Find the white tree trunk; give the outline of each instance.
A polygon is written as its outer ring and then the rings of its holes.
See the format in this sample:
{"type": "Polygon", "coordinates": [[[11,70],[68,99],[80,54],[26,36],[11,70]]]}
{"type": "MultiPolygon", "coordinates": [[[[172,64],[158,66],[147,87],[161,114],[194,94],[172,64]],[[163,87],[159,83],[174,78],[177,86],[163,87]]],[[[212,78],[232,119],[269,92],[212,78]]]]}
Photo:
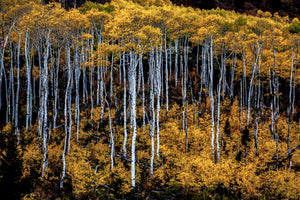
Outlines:
{"type": "Polygon", "coordinates": [[[32,109],[31,109],[32,104],[32,100],[31,83],[31,70],[30,55],[28,47],[30,46],[29,43],[29,35],[28,31],[26,31],[25,38],[25,47],[24,52],[25,50],[25,63],[26,67],[27,81],[27,105],[26,110],[27,108],[26,115],[26,130],[27,132],[30,124],[31,126],[31,121],[32,109]]]}
{"type": "Polygon", "coordinates": [[[210,67],[209,71],[210,75],[210,83],[209,92],[211,107],[211,113],[212,123],[211,130],[212,134],[211,138],[212,154],[213,159],[215,159],[215,155],[214,140],[215,140],[214,127],[215,126],[214,123],[214,103],[213,86],[213,38],[210,38],[210,55],[209,59],[210,63],[210,67]]]}
{"type": "Polygon", "coordinates": [[[178,82],[177,80],[178,74],[178,38],[176,38],[175,41],[175,85],[177,89],[178,82]]]}
{"type": "Polygon", "coordinates": [[[18,126],[18,120],[19,114],[18,115],[19,110],[18,107],[19,109],[19,100],[20,84],[20,54],[21,38],[21,32],[20,32],[18,44],[17,55],[17,88],[16,92],[15,109],[15,123],[16,131],[18,142],[19,145],[19,141],[18,126]]]}
{"type": "MultiPolygon", "coordinates": [[[[5,74],[4,59],[5,50],[8,40],[8,39],[12,30],[16,23],[16,21],[13,21],[13,22],[6,36],[4,37],[3,35],[3,38],[5,38],[3,43],[0,47],[0,109],[1,111],[2,103],[1,99],[2,93],[2,81],[3,75],[5,80],[6,78],[5,74]]],[[[5,82],[6,84],[6,79],[5,82]]],[[[7,90],[6,91],[7,93],[7,90]]],[[[7,95],[6,96],[7,98],[7,95]]]]}
{"type": "Polygon", "coordinates": [[[167,46],[166,42],[167,44],[166,38],[167,36],[165,31],[165,40],[164,44],[165,58],[165,79],[166,95],[166,111],[168,115],[169,109],[169,93],[168,89],[169,91],[168,80],[168,57],[167,46]]]}
{"type": "Polygon", "coordinates": [[[123,64],[122,62],[123,66],[123,84],[124,92],[123,105],[124,103],[123,109],[123,113],[124,125],[123,123],[124,129],[124,135],[123,150],[123,154],[125,158],[127,155],[127,147],[126,149],[127,141],[127,116],[126,114],[127,110],[126,106],[127,100],[126,91],[127,93],[126,84],[126,77],[125,60],[125,52],[123,52],[123,64]]]}
{"type": "Polygon", "coordinates": [[[220,108],[221,92],[221,86],[224,74],[225,62],[227,61],[222,59],[224,58],[221,58],[221,64],[220,73],[220,77],[217,89],[218,89],[217,94],[217,120],[216,137],[217,153],[217,162],[220,162],[220,156],[219,139],[219,134],[220,118],[220,108]]]}
{"type": "Polygon", "coordinates": [[[153,179],[153,169],[155,150],[154,142],[155,126],[155,117],[154,94],[154,70],[155,66],[154,62],[154,50],[152,50],[150,54],[149,62],[150,70],[149,68],[150,80],[150,115],[151,117],[149,127],[150,131],[151,147],[151,153],[150,170],[150,174],[153,179]]]}
{"type": "Polygon", "coordinates": [[[160,127],[159,122],[160,108],[160,104],[161,86],[161,51],[156,50],[156,69],[155,67],[156,73],[155,71],[156,77],[155,76],[156,86],[156,90],[157,102],[156,115],[156,119],[157,139],[157,143],[156,156],[159,157],[159,153],[160,139],[160,127]]]}
{"type": "Polygon", "coordinates": [[[80,120],[80,113],[79,98],[80,94],[79,89],[79,84],[81,71],[80,68],[78,52],[78,47],[76,47],[75,50],[75,56],[74,60],[75,70],[75,87],[76,93],[75,102],[76,106],[75,111],[75,117],[77,132],[76,139],[78,143],[79,138],[79,134],[80,120]]]}
{"type": "Polygon", "coordinates": [[[135,167],[136,159],[135,150],[135,146],[137,134],[136,115],[136,71],[138,62],[137,61],[137,57],[134,52],[131,51],[130,53],[130,57],[129,76],[129,91],[131,100],[130,103],[131,108],[130,113],[132,132],[133,132],[132,137],[131,157],[131,181],[132,187],[135,187],[136,183],[135,172],[135,167]]]}
{"type": "Polygon", "coordinates": [[[57,52],[56,65],[56,70],[54,74],[55,74],[54,81],[54,98],[53,115],[53,128],[57,128],[57,124],[58,108],[59,91],[59,78],[58,80],[59,75],[60,59],[60,54],[61,48],[58,48],[57,52]]]}
{"type": "Polygon", "coordinates": [[[257,42],[257,50],[255,54],[256,54],[255,57],[254,65],[251,78],[249,87],[248,102],[247,104],[248,108],[247,120],[247,124],[249,124],[250,117],[251,105],[251,101],[253,89],[253,83],[255,76],[256,78],[256,74],[258,63],[258,62],[260,55],[260,51],[262,46],[257,42]]]}
{"type": "Polygon", "coordinates": [[[48,163],[48,141],[47,143],[48,137],[48,130],[47,121],[48,113],[47,109],[48,93],[49,93],[48,86],[48,62],[50,47],[50,35],[51,31],[49,31],[46,37],[46,46],[44,52],[43,65],[41,75],[42,75],[41,80],[41,85],[40,92],[41,90],[40,100],[39,121],[40,134],[43,138],[43,153],[44,153],[43,158],[42,175],[41,173],[42,178],[44,178],[46,167],[47,169],[48,163]]]}

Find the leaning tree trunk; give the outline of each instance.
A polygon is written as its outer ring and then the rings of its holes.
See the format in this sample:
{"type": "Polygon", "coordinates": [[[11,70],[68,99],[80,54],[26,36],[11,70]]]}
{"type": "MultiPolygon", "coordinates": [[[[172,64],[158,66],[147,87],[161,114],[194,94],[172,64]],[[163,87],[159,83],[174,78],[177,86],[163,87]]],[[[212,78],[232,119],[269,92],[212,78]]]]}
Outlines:
{"type": "Polygon", "coordinates": [[[247,120],[247,124],[249,124],[250,116],[251,106],[251,102],[253,90],[253,82],[255,77],[256,79],[256,74],[258,64],[259,65],[258,61],[260,56],[260,51],[262,46],[258,44],[258,41],[257,43],[257,50],[258,51],[254,52],[255,58],[254,65],[251,78],[249,88],[248,100],[247,104],[248,108],[247,120]]]}
{"type": "MultiPolygon", "coordinates": [[[[12,30],[16,23],[16,21],[14,21],[9,30],[6,36],[4,37],[3,35],[4,40],[2,44],[0,46],[0,109],[1,111],[2,103],[1,99],[2,93],[2,82],[3,80],[2,79],[4,75],[5,83],[6,83],[5,73],[4,58],[5,50],[8,40],[10,34],[12,30]]],[[[6,91],[7,93],[7,90],[6,91]]],[[[7,98],[7,95],[6,96],[7,98]]]]}

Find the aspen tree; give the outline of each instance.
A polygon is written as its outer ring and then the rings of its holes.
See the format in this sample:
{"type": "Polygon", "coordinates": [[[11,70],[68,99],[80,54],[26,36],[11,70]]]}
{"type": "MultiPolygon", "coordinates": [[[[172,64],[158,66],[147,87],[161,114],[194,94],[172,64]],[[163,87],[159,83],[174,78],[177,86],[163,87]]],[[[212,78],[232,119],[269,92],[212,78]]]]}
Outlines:
{"type": "MultiPolygon", "coordinates": [[[[8,23],[8,25],[3,21],[0,22],[3,29],[6,30],[6,34],[5,32],[1,33],[5,36],[1,37],[0,45],[1,43],[0,52],[0,94],[2,97],[2,87],[3,75],[4,77],[4,81],[6,85],[6,78],[4,64],[4,59],[5,49],[8,42],[9,37],[12,30],[16,24],[17,23],[17,19],[13,19],[12,23],[8,23]],[[4,26],[7,25],[7,27],[4,26]]],[[[0,99],[0,111],[2,106],[1,96],[0,99]]],[[[2,20],[6,16],[2,16],[2,20]]],[[[7,96],[7,89],[6,91],[6,98],[7,96]]]]}

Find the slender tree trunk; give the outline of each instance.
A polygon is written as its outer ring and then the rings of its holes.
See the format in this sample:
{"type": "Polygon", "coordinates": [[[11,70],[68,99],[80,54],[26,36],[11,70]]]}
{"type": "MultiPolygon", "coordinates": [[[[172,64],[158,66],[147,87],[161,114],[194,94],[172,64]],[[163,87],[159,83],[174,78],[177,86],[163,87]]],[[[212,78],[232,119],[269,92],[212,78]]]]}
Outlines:
{"type": "Polygon", "coordinates": [[[127,100],[126,91],[127,93],[126,84],[126,77],[125,60],[125,52],[123,52],[123,64],[122,62],[123,66],[123,84],[124,92],[123,105],[124,103],[123,109],[123,113],[124,125],[123,123],[124,129],[124,135],[123,150],[123,154],[125,158],[127,155],[127,147],[126,149],[127,141],[127,116],[126,114],[127,110],[126,106],[127,100]]]}
{"type": "MultiPolygon", "coordinates": [[[[217,162],[220,162],[220,156],[219,139],[219,135],[220,117],[220,107],[221,93],[221,89],[223,80],[225,65],[226,60],[225,60],[223,55],[221,55],[221,60],[220,77],[219,82],[217,88],[218,89],[217,94],[217,125],[216,136],[217,154],[217,162]]],[[[222,52],[221,54],[223,54],[222,52]]]]}
{"type": "Polygon", "coordinates": [[[210,75],[210,83],[209,92],[211,107],[211,113],[212,123],[211,130],[212,134],[211,138],[212,154],[213,161],[215,158],[215,153],[214,142],[215,138],[214,129],[215,124],[214,123],[214,103],[213,86],[213,38],[210,38],[210,56],[209,60],[210,62],[210,67],[209,71],[210,75]]]}
{"type": "Polygon", "coordinates": [[[168,59],[167,44],[166,45],[167,41],[166,40],[167,34],[165,30],[165,40],[164,44],[165,54],[165,79],[166,95],[166,111],[168,115],[169,109],[169,93],[168,78],[169,77],[168,72],[168,59]]]}
{"type": "MultiPolygon", "coordinates": [[[[199,100],[199,105],[198,122],[198,127],[200,127],[200,118],[202,111],[201,105],[202,103],[202,98],[203,84],[205,88],[206,89],[206,76],[207,76],[206,73],[206,54],[208,47],[206,40],[203,46],[201,52],[202,50],[202,59],[201,74],[200,78],[201,82],[200,83],[199,100]]],[[[205,89],[205,93],[206,93],[206,91],[205,89]]],[[[206,96],[205,94],[205,98],[206,98],[206,96]]]]}
{"type": "Polygon", "coordinates": [[[155,115],[154,96],[154,70],[155,66],[154,62],[154,47],[150,53],[149,59],[149,63],[150,87],[150,115],[151,117],[149,125],[150,132],[151,146],[151,154],[150,169],[150,173],[152,179],[153,177],[153,169],[155,150],[154,142],[155,126],[155,115]]]}
{"type": "Polygon", "coordinates": [[[31,71],[30,54],[28,48],[30,46],[29,43],[29,35],[28,31],[26,31],[25,38],[25,63],[26,67],[27,81],[27,101],[26,124],[26,130],[27,132],[30,124],[31,126],[31,122],[32,108],[31,110],[32,103],[32,99],[31,82],[31,71]]]}
{"type": "Polygon", "coordinates": [[[279,144],[278,127],[278,123],[279,105],[279,83],[278,76],[277,78],[275,71],[275,67],[273,72],[274,78],[274,86],[275,84],[274,91],[274,97],[275,115],[275,132],[276,150],[276,166],[278,169],[279,165],[279,144]]]}
{"type": "Polygon", "coordinates": [[[108,110],[109,120],[110,136],[110,142],[111,154],[110,158],[111,156],[111,171],[114,167],[114,154],[115,148],[114,135],[114,131],[112,127],[111,111],[110,106],[107,100],[105,98],[106,105],[107,103],[108,110]]]}
{"type": "Polygon", "coordinates": [[[257,50],[255,57],[254,65],[252,73],[252,75],[249,87],[248,101],[247,105],[248,107],[247,124],[249,124],[250,117],[251,105],[251,101],[253,89],[253,83],[257,70],[258,62],[260,55],[260,51],[262,46],[258,44],[258,41],[257,43],[257,50]]]}
{"type": "Polygon", "coordinates": [[[156,137],[157,141],[156,141],[157,143],[156,156],[159,157],[160,138],[160,127],[159,123],[160,107],[160,103],[161,85],[161,63],[161,52],[158,52],[158,50],[156,50],[156,73],[155,71],[156,77],[155,76],[156,84],[156,93],[157,97],[156,119],[157,139],[156,137]]]}
{"type": "Polygon", "coordinates": [[[235,51],[233,55],[232,56],[231,74],[231,78],[230,91],[230,100],[233,101],[234,95],[234,82],[235,70],[237,62],[237,54],[235,51]]]}
{"type": "Polygon", "coordinates": [[[17,88],[16,92],[15,109],[15,123],[16,131],[18,142],[19,145],[19,133],[18,135],[19,131],[18,126],[19,110],[19,101],[20,85],[20,54],[21,38],[21,33],[20,31],[18,44],[17,51],[17,88]]]}
{"type": "Polygon", "coordinates": [[[171,34],[170,34],[169,38],[170,36],[169,47],[169,73],[171,76],[172,72],[172,36],[171,34]]]}
{"type": "Polygon", "coordinates": [[[131,157],[132,162],[131,163],[131,183],[133,188],[135,188],[136,183],[135,182],[136,178],[135,177],[135,163],[136,163],[135,146],[137,133],[136,116],[136,71],[138,62],[135,53],[131,51],[130,53],[130,57],[129,76],[129,89],[131,101],[130,100],[130,105],[131,109],[130,113],[132,132],[133,132],[132,137],[131,157]]]}
{"type": "MultiPolygon", "coordinates": [[[[67,143],[68,138],[67,131],[64,138],[64,143],[62,157],[63,168],[62,169],[62,174],[60,182],[60,189],[63,189],[63,183],[65,178],[66,172],[66,157],[65,159],[66,155],[67,143]]],[[[66,105],[65,107],[65,117],[66,115],[66,105]]],[[[66,102],[66,97],[65,99],[65,104],[66,102]]],[[[65,119],[66,121],[66,116],[65,119]]]]}
{"type": "MultiPolygon", "coordinates": [[[[83,67],[82,74],[82,100],[85,105],[88,98],[87,82],[86,68],[85,64],[83,67]]],[[[86,62],[87,58],[86,54],[88,53],[85,50],[84,52],[84,48],[82,48],[82,54],[81,52],[82,57],[81,55],[82,62],[86,62]]]]}
{"type": "Polygon", "coordinates": [[[273,138],[274,135],[274,116],[273,101],[273,91],[272,82],[272,78],[270,69],[270,65],[269,67],[269,79],[270,93],[269,91],[270,95],[269,93],[270,99],[270,104],[271,116],[271,120],[270,131],[273,138]]]}
{"type": "Polygon", "coordinates": [[[185,132],[185,146],[186,154],[188,151],[188,146],[189,148],[188,143],[188,133],[187,128],[188,130],[187,117],[188,103],[188,101],[186,101],[185,112],[184,116],[185,124],[185,130],[184,128],[185,132]]]}
{"type": "Polygon", "coordinates": [[[244,118],[244,109],[245,111],[244,106],[248,105],[247,104],[247,77],[246,73],[247,75],[246,64],[246,59],[244,45],[242,49],[242,53],[243,69],[243,85],[242,83],[243,88],[242,99],[241,98],[242,104],[242,118],[244,118]]]}
{"type": "Polygon", "coordinates": [[[94,67],[93,55],[94,41],[94,35],[93,26],[92,28],[92,40],[90,46],[90,53],[89,58],[91,62],[90,71],[90,93],[91,109],[91,122],[93,122],[93,109],[94,105],[93,90],[93,83],[94,79],[93,81],[94,67]]]}
{"type": "Polygon", "coordinates": [[[255,150],[254,157],[258,156],[258,133],[257,135],[258,129],[258,123],[257,116],[255,113],[254,126],[254,132],[255,146],[255,150]]]}
{"type": "Polygon", "coordinates": [[[73,84],[72,86],[73,80],[73,73],[71,64],[70,51],[70,47],[71,46],[67,45],[67,57],[68,75],[68,82],[66,92],[67,90],[66,94],[68,95],[67,102],[68,100],[67,107],[68,105],[67,113],[69,121],[68,130],[68,145],[67,152],[69,155],[69,153],[71,146],[71,137],[72,119],[72,114],[71,116],[72,108],[72,92],[73,84]]]}
{"type": "Polygon", "coordinates": [[[145,131],[145,122],[146,124],[145,119],[146,112],[145,109],[145,96],[144,81],[143,63],[142,54],[139,54],[139,67],[141,71],[140,72],[141,79],[142,83],[142,112],[143,118],[142,116],[143,126],[143,131],[145,131]]]}
{"type": "Polygon", "coordinates": [[[57,128],[57,124],[58,110],[59,91],[59,74],[60,60],[60,56],[61,48],[58,48],[57,51],[56,66],[54,80],[54,95],[53,118],[53,128],[57,128]]]}
{"type": "Polygon", "coordinates": [[[42,74],[41,81],[41,86],[40,91],[41,89],[40,103],[39,122],[40,122],[39,127],[41,128],[40,131],[40,135],[42,135],[43,139],[43,149],[44,155],[43,157],[42,178],[44,178],[46,169],[48,165],[48,122],[47,124],[48,118],[48,111],[47,107],[48,99],[48,95],[49,91],[48,86],[48,62],[50,47],[50,35],[51,31],[49,31],[46,38],[45,50],[44,51],[43,66],[41,76],[42,74]]]}
{"type": "Polygon", "coordinates": [[[101,110],[100,117],[101,125],[103,121],[104,107],[104,91],[105,87],[104,78],[105,74],[104,69],[105,71],[106,67],[102,66],[100,72],[100,106],[101,110]]]}
{"type": "Polygon", "coordinates": [[[75,111],[75,117],[77,132],[76,140],[78,143],[79,138],[79,134],[80,120],[80,114],[79,97],[80,97],[79,88],[80,75],[81,73],[79,61],[78,48],[76,45],[75,50],[75,56],[74,60],[75,70],[75,87],[76,93],[75,102],[76,106],[75,111]]]}
{"type": "Polygon", "coordinates": [[[295,67],[294,71],[293,90],[292,106],[291,110],[292,116],[293,117],[294,115],[295,105],[296,89],[296,77],[297,71],[298,55],[298,46],[297,44],[297,49],[295,59],[295,67]]]}
{"type": "Polygon", "coordinates": [[[177,89],[178,81],[177,82],[178,75],[178,38],[176,38],[175,41],[175,85],[177,89]]]}
{"type": "Polygon", "coordinates": [[[197,47],[196,62],[196,70],[195,79],[195,83],[197,83],[197,76],[199,73],[199,55],[200,51],[199,42],[197,43],[197,47]]]}
{"type": "Polygon", "coordinates": [[[183,104],[182,102],[183,110],[182,108],[183,112],[183,130],[185,130],[186,135],[185,139],[186,153],[188,149],[188,141],[187,124],[187,111],[188,107],[187,94],[187,89],[188,73],[188,39],[187,37],[185,38],[184,49],[183,53],[184,59],[183,73],[182,82],[182,88],[183,104]]]}
{"type": "MultiPolygon", "coordinates": [[[[3,81],[2,79],[4,75],[4,80],[6,85],[6,76],[5,72],[4,59],[5,49],[11,32],[16,23],[16,21],[13,21],[13,22],[6,36],[2,38],[5,38],[3,43],[0,46],[0,109],[1,111],[2,103],[1,99],[2,93],[2,81],[3,81]]],[[[7,94],[7,89],[6,92],[7,94]]],[[[6,96],[7,98],[7,95],[6,96]]]]}
{"type": "Polygon", "coordinates": [[[7,124],[9,120],[12,124],[13,126],[14,120],[14,115],[13,117],[14,111],[14,96],[14,59],[13,59],[15,52],[14,54],[14,50],[12,42],[10,40],[10,60],[11,62],[9,74],[9,83],[7,99],[8,99],[6,117],[7,124]]]}
{"type": "MultiPolygon", "coordinates": [[[[114,60],[114,53],[112,53],[111,63],[110,76],[110,102],[112,102],[113,96],[113,74],[114,60]]],[[[114,45],[114,42],[111,44],[114,45]]]]}

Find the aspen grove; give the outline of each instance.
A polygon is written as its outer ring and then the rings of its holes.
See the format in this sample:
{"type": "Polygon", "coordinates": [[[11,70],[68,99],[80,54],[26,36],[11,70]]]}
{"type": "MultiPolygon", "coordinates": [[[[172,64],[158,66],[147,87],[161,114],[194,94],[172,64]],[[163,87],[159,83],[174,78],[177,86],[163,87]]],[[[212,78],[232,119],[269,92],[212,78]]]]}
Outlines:
{"type": "Polygon", "coordinates": [[[66,10],[58,3],[43,4],[39,1],[24,1],[1,1],[0,16],[0,187],[3,194],[15,199],[45,199],[49,198],[82,199],[179,199],[184,198],[193,199],[299,199],[300,192],[300,98],[299,48],[300,44],[300,22],[298,18],[291,19],[259,10],[254,16],[219,9],[205,10],[173,5],[169,0],[114,0],[105,4],[87,2],[80,7],[66,10]]]}

